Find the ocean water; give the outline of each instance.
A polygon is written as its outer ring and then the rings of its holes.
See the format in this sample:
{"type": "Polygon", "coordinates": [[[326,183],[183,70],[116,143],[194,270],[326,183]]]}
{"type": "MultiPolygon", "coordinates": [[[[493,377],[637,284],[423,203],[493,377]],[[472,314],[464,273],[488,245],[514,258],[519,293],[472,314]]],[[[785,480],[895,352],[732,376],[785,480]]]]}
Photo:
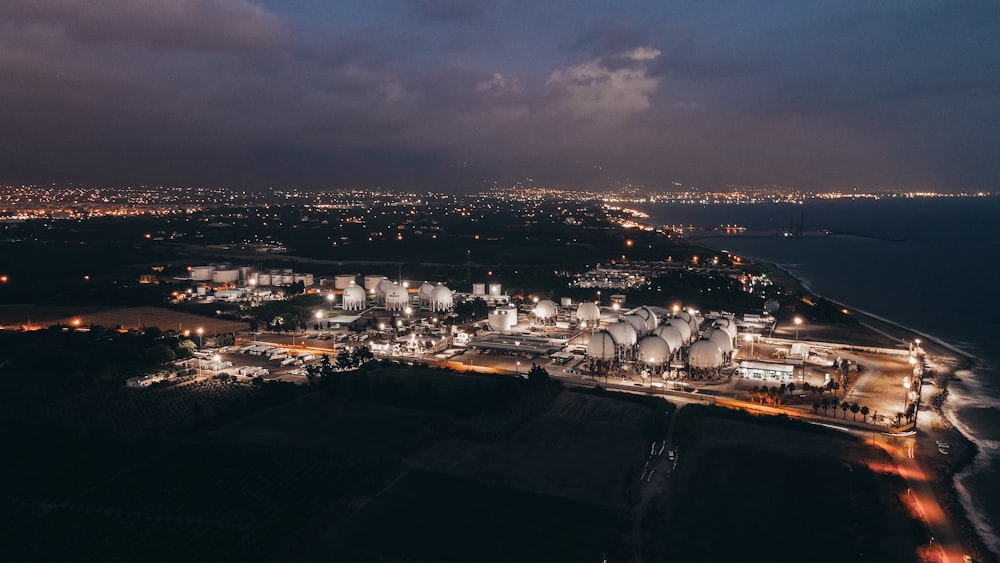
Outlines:
{"type": "Polygon", "coordinates": [[[977,359],[971,370],[960,372],[960,381],[952,382],[945,410],[952,423],[981,448],[974,464],[957,477],[957,487],[968,514],[993,552],[1000,557],[1000,491],[991,491],[1000,473],[1000,335],[998,328],[1000,301],[997,276],[1000,245],[1000,196],[966,198],[939,198],[810,200],[802,204],[706,205],[652,204],[641,206],[655,224],[689,224],[708,229],[727,224],[741,225],[750,230],[744,235],[715,235],[711,232],[700,232],[695,237],[708,246],[779,264],[805,283],[813,292],[858,310],[886,318],[977,359]],[[800,222],[806,237],[783,237],[780,233],[794,230],[800,222]]]}

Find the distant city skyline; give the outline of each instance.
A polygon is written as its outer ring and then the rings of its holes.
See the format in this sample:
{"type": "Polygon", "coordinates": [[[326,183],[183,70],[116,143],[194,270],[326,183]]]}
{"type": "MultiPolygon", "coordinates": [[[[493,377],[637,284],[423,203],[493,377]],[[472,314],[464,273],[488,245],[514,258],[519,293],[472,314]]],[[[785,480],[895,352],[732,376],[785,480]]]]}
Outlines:
{"type": "Polygon", "coordinates": [[[1000,105],[1000,36],[1000,5],[994,2],[875,4],[855,0],[818,6],[792,2],[544,2],[447,0],[314,2],[305,0],[48,1],[7,0],[0,11],[0,184],[146,185],[326,189],[349,187],[472,192],[529,179],[537,186],[601,191],[626,184],[654,192],[685,188],[720,189],[732,184],[774,185],[803,190],[997,191],[1000,186],[1000,105]]]}

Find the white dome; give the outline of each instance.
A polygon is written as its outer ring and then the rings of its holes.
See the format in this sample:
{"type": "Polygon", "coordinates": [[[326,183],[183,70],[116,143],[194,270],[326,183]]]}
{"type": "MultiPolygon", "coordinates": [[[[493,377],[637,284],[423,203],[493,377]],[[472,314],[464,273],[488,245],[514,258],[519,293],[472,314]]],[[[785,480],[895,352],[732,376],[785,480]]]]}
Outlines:
{"type": "Polygon", "coordinates": [[[736,339],[738,336],[738,328],[735,322],[727,318],[716,319],[716,325],[727,333],[732,339],[736,339]]]}
{"type": "Polygon", "coordinates": [[[680,331],[675,327],[668,324],[659,326],[655,331],[654,329],[653,334],[663,339],[669,344],[671,350],[675,351],[680,349],[683,345],[685,341],[680,331]]]}
{"type": "Polygon", "coordinates": [[[668,322],[669,326],[674,327],[681,335],[683,341],[686,342],[690,341],[692,336],[690,324],[686,320],[675,317],[668,322]]]}
{"type": "Polygon", "coordinates": [[[380,302],[385,302],[387,294],[395,287],[397,287],[393,282],[385,279],[378,283],[375,289],[376,300],[380,302]]]}
{"type": "Polygon", "coordinates": [[[364,308],[366,301],[366,297],[364,289],[357,285],[351,284],[344,290],[342,298],[342,305],[344,310],[359,310],[364,308]]]}
{"type": "Polygon", "coordinates": [[[689,350],[688,358],[689,366],[696,369],[714,369],[723,366],[723,353],[717,344],[709,340],[699,340],[692,344],[689,350]]]}
{"type": "Polygon", "coordinates": [[[385,306],[386,310],[400,311],[405,309],[409,301],[408,295],[405,289],[395,286],[386,293],[385,298],[385,306]]]}
{"type": "Polygon", "coordinates": [[[669,359],[671,351],[667,342],[658,336],[649,336],[639,341],[638,346],[638,356],[639,360],[649,365],[661,365],[669,359]]]}
{"type": "Polygon", "coordinates": [[[432,290],[430,297],[429,305],[432,310],[438,312],[447,311],[453,307],[453,295],[450,289],[443,285],[438,285],[432,290]]]}
{"type": "Polygon", "coordinates": [[[624,316],[622,320],[630,324],[635,330],[638,337],[646,336],[649,332],[648,326],[645,320],[637,315],[633,314],[629,314],[624,316]]]}
{"type": "Polygon", "coordinates": [[[634,346],[637,342],[637,335],[635,329],[631,324],[624,322],[618,322],[610,325],[607,329],[607,331],[618,345],[629,347],[634,346]]]}
{"type": "Polygon", "coordinates": [[[598,321],[600,317],[600,309],[595,303],[589,302],[579,304],[576,314],[576,318],[580,321],[584,321],[589,323],[598,321]]]}
{"type": "Polygon", "coordinates": [[[675,316],[687,322],[693,336],[697,336],[699,328],[699,324],[695,316],[691,314],[686,311],[681,311],[675,316]]]}
{"type": "Polygon", "coordinates": [[[616,348],[615,341],[611,335],[606,331],[601,331],[592,335],[587,350],[588,356],[599,359],[607,360],[615,358],[616,348]]]}
{"type": "Polygon", "coordinates": [[[724,355],[733,351],[732,339],[726,331],[720,328],[716,328],[706,331],[705,338],[717,344],[724,355]]]}
{"type": "Polygon", "coordinates": [[[429,304],[434,287],[433,285],[425,281],[420,287],[418,291],[418,298],[420,303],[425,305],[429,304]]]}
{"type": "Polygon", "coordinates": [[[557,308],[554,302],[548,299],[544,299],[537,303],[534,308],[534,313],[537,319],[546,319],[554,317],[557,312],[557,308]]]}
{"type": "Polygon", "coordinates": [[[631,313],[641,318],[646,322],[648,331],[651,332],[658,327],[658,319],[655,313],[647,306],[643,306],[631,313]]]}

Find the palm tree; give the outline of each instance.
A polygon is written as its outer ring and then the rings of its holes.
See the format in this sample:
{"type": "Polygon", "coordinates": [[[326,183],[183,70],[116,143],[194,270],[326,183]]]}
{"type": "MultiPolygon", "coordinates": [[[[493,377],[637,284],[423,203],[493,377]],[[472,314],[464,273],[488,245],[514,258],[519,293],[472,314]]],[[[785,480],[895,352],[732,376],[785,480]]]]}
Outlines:
{"type": "Polygon", "coordinates": [[[852,417],[855,422],[856,420],[856,416],[860,410],[860,406],[855,402],[850,405],[850,409],[852,413],[852,417]]]}
{"type": "Polygon", "coordinates": [[[862,414],[863,418],[863,422],[867,423],[867,417],[870,412],[870,409],[866,406],[861,406],[860,409],[860,413],[862,414]]]}
{"type": "Polygon", "coordinates": [[[817,414],[820,407],[821,406],[819,402],[814,402],[812,406],[814,411],[814,414],[817,414]]]}
{"type": "Polygon", "coordinates": [[[850,409],[850,405],[846,402],[842,402],[844,403],[841,403],[840,407],[844,414],[843,413],[843,417],[846,421],[846,412],[850,409]]]}

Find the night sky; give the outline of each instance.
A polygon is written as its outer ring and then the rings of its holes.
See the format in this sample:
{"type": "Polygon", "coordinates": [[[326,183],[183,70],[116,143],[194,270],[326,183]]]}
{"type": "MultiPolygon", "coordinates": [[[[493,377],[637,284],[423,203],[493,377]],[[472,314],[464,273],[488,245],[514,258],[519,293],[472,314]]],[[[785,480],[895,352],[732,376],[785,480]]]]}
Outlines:
{"type": "Polygon", "coordinates": [[[1000,190],[1000,2],[851,1],[607,1],[349,0],[3,0],[0,4],[0,183],[126,184],[330,188],[358,186],[434,190],[470,190],[529,178],[544,186],[606,189],[630,181],[652,190],[677,189],[673,182],[711,190],[730,184],[771,184],[808,189],[875,189],[1000,190]]]}

